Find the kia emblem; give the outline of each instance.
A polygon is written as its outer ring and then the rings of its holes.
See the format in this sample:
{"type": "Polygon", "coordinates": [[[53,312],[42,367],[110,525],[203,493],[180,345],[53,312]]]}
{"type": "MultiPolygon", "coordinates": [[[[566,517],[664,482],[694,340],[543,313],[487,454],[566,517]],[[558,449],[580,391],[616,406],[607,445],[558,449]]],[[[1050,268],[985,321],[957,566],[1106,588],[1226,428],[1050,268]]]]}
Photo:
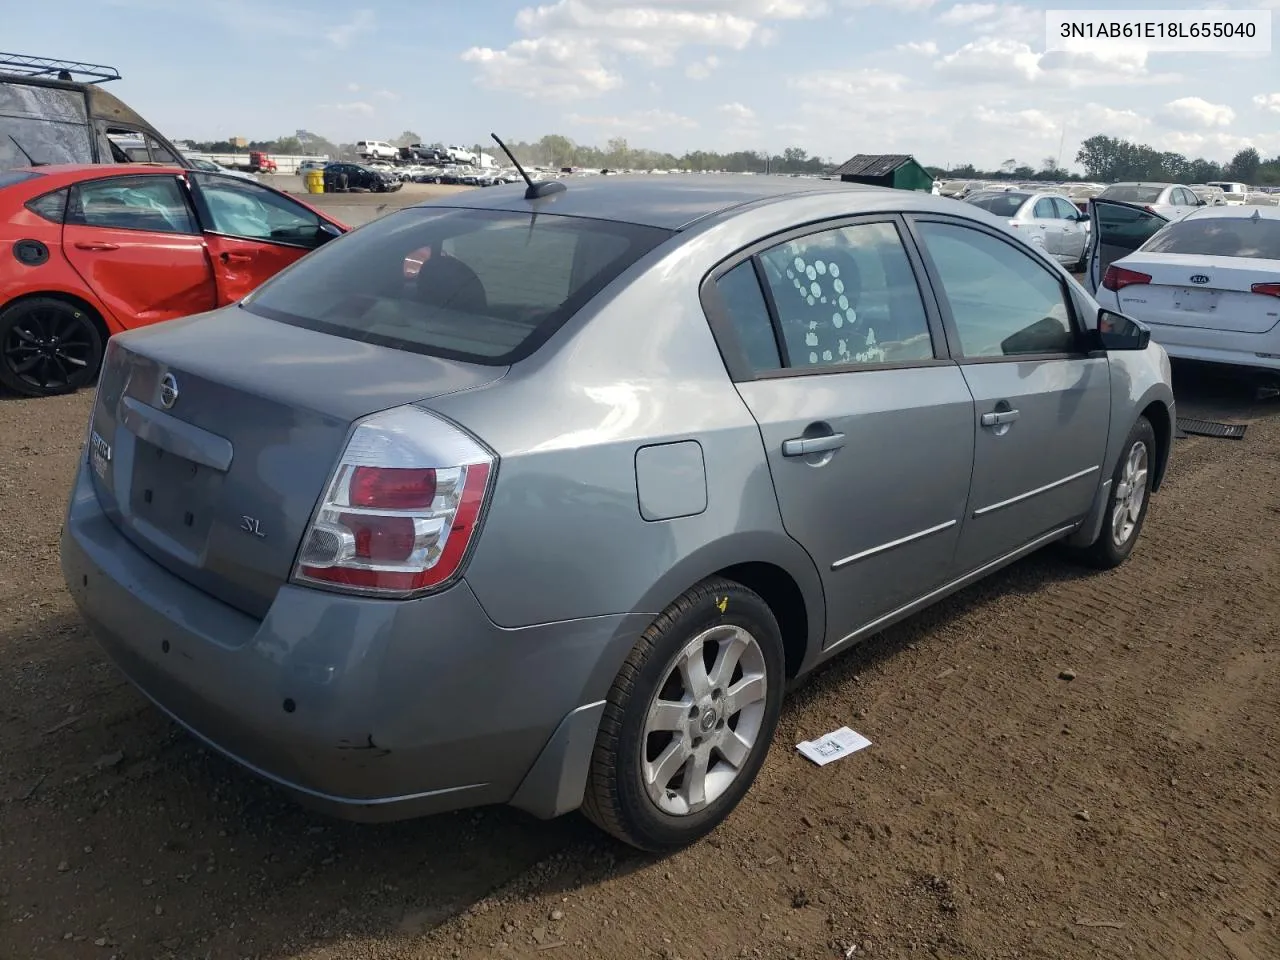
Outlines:
{"type": "Polygon", "coordinates": [[[1206,284],[1211,280],[1208,276],[1201,274],[1196,274],[1189,277],[1190,282],[1199,285],[1206,284]]]}

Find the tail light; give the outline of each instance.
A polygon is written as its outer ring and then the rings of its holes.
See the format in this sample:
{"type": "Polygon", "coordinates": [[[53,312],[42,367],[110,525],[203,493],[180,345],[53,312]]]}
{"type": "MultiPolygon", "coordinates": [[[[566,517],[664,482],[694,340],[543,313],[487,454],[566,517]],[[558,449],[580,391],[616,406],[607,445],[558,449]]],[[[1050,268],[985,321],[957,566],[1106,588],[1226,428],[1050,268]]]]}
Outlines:
{"type": "Polygon", "coordinates": [[[1250,288],[1252,293],[1276,297],[1280,298],[1280,283],[1275,282],[1254,283],[1250,288]]]}
{"type": "Polygon", "coordinates": [[[350,438],[303,541],[294,574],[296,582],[388,597],[407,597],[440,589],[456,580],[473,545],[496,463],[494,455],[459,427],[427,411],[408,405],[361,420],[350,438]]]}
{"type": "Polygon", "coordinates": [[[1113,291],[1118,291],[1128,286],[1147,284],[1153,279],[1150,275],[1112,265],[1107,268],[1101,284],[1103,288],[1113,291]]]}

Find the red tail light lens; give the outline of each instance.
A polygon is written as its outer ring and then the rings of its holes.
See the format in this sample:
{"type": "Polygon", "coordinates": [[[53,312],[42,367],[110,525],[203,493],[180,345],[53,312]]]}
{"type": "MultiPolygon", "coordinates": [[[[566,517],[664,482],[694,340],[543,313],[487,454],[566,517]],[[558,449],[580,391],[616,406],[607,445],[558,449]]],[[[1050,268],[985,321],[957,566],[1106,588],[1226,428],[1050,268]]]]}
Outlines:
{"type": "Polygon", "coordinates": [[[303,542],[295,571],[296,582],[391,597],[413,596],[446,586],[460,575],[466,555],[474,542],[496,459],[479,442],[454,425],[416,407],[402,407],[366,419],[355,429],[303,542]]]}
{"type": "Polygon", "coordinates": [[[1264,295],[1276,297],[1280,297],[1280,282],[1267,282],[1263,283],[1256,283],[1251,286],[1251,292],[1264,295]]]}
{"type": "Polygon", "coordinates": [[[355,506],[396,509],[409,509],[429,506],[435,497],[436,489],[436,470],[427,468],[387,468],[359,466],[352,473],[350,489],[351,504],[355,506]]]}
{"type": "Polygon", "coordinates": [[[1112,265],[1108,267],[1104,275],[1101,286],[1106,289],[1113,291],[1118,291],[1128,286],[1135,285],[1149,284],[1152,278],[1150,275],[1112,265]]]}

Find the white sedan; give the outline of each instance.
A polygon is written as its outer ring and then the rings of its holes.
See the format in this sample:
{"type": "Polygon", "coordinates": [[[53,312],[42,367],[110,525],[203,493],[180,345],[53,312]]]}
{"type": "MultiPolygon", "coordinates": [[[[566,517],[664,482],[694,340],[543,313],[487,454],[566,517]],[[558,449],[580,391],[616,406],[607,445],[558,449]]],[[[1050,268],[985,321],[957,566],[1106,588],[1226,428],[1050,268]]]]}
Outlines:
{"type": "Polygon", "coordinates": [[[1087,282],[1101,306],[1141,321],[1171,357],[1280,371],[1280,208],[1230,205],[1206,207],[1172,222],[1137,205],[1094,199],[1091,205],[1093,225],[1087,282]]]}

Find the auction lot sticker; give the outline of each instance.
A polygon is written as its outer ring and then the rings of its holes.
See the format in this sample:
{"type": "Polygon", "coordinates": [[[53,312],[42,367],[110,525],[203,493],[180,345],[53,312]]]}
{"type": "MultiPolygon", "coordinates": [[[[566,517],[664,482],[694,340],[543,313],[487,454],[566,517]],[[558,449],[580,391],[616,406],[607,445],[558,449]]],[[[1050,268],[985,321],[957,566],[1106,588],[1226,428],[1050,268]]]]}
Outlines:
{"type": "Polygon", "coordinates": [[[1272,10],[1173,10],[1140,9],[1132,10],[1046,10],[1046,52],[1055,51],[1104,55],[1109,52],[1138,51],[1149,53],[1221,52],[1230,53],[1270,53],[1272,48],[1272,10]]]}

